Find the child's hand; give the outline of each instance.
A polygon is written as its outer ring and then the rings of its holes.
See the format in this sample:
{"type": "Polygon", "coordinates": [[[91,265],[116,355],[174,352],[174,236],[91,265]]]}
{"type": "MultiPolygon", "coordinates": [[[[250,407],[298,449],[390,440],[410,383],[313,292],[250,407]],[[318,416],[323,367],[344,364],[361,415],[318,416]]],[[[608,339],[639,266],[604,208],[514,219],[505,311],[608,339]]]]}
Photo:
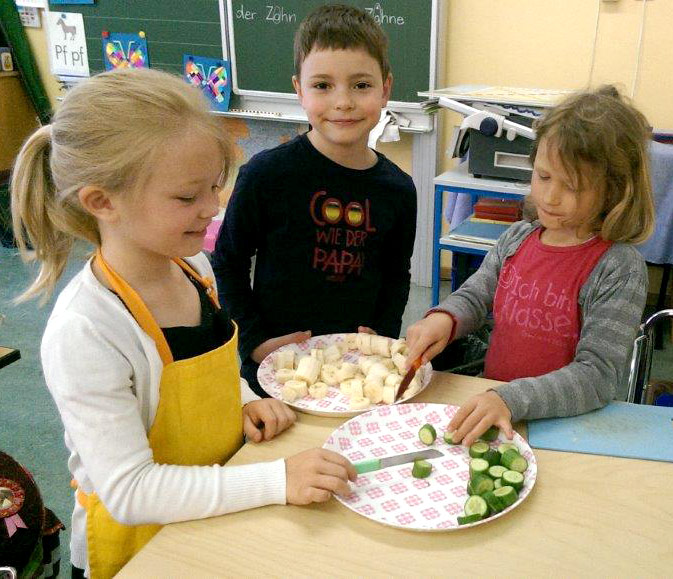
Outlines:
{"type": "Polygon", "coordinates": [[[276,350],[282,346],[292,343],[298,343],[306,340],[311,337],[311,331],[301,331],[269,339],[262,343],[253,350],[251,357],[258,364],[262,362],[267,355],[276,350]]]}
{"type": "Polygon", "coordinates": [[[407,362],[407,369],[421,354],[423,365],[429,361],[442,351],[447,345],[453,329],[453,319],[447,314],[440,312],[436,312],[431,314],[407,328],[406,339],[408,347],[407,362]]]}
{"type": "Polygon", "coordinates": [[[296,421],[296,415],[287,405],[275,399],[268,398],[249,402],[243,408],[243,425],[244,433],[247,438],[255,442],[261,442],[264,440],[270,440],[278,434],[291,426],[296,421]]]}
{"type": "Polygon", "coordinates": [[[513,437],[513,429],[511,423],[511,412],[502,398],[494,391],[487,391],[472,397],[460,408],[448,426],[448,431],[455,431],[453,438],[454,443],[461,443],[470,447],[488,428],[494,425],[500,428],[511,441],[513,437]]]}
{"type": "Polygon", "coordinates": [[[335,452],[317,448],[302,452],[286,459],[286,497],[289,504],[304,505],[314,502],[326,502],[334,493],[344,496],[349,495],[351,491],[347,481],[355,481],[357,474],[351,463],[343,456],[335,452]]]}

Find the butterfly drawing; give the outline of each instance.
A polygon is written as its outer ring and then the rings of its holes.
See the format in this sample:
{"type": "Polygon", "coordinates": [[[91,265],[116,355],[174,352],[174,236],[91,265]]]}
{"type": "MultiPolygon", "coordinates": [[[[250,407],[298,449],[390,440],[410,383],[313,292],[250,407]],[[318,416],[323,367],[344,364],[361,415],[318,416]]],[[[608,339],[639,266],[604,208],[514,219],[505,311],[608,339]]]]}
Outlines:
{"type": "Polygon", "coordinates": [[[194,61],[193,59],[189,59],[185,64],[185,74],[190,83],[195,87],[199,87],[212,99],[221,104],[225,99],[225,89],[229,82],[226,68],[223,63],[217,63],[213,66],[209,66],[208,73],[205,73],[203,65],[194,61]]]}
{"type": "Polygon", "coordinates": [[[135,68],[139,68],[147,66],[147,56],[142,46],[132,40],[128,42],[126,53],[120,41],[116,40],[106,41],[104,50],[106,57],[112,68],[125,68],[130,67],[135,68]]]}

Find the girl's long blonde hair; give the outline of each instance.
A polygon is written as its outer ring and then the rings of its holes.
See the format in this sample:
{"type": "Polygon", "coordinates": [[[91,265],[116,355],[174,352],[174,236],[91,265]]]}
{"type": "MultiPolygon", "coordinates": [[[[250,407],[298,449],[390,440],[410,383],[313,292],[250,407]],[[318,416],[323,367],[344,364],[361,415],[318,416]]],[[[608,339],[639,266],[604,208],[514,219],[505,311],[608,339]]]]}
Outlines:
{"type": "Polygon", "coordinates": [[[535,123],[536,137],[531,154],[533,165],[539,144],[544,138],[556,153],[567,172],[581,190],[586,187],[594,187],[599,193],[599,201],[591,217],[591,228],[604,239],[617,242],[638,243],[648,238],[653,231],[655,220],[649,165],[648,143],[651,138],[651,128],[643,114],[625,100],[613,86],[607,85],[592,91],[585,91],[570,95],[535,123]]]}
{"type": "Polygon", "coordinates": [[[162,144],[193,131],[215,140],[221,151],[225,178],[231,159],[231,147],[219,119],[210,112],[205,98],[179,77],[151,69],[120,69],[99,74],[77,85],[68,92],[49,125],[41,127],[24,144],[15,162],[11,182],[11,207],[14,236],[25,261],[37,260],[40,264],[39,273],[27,290],[16,299],[20,301],[41,295],[45,301],[50,296],[64,269],[75,239],[81,239],[96,245],[101,244],[97,221],[80,205],[78,193],[85,185],[94,185],[113,193],[141,192],[142,185],[149,176],[152,162],[161,151],[162,144]]]}

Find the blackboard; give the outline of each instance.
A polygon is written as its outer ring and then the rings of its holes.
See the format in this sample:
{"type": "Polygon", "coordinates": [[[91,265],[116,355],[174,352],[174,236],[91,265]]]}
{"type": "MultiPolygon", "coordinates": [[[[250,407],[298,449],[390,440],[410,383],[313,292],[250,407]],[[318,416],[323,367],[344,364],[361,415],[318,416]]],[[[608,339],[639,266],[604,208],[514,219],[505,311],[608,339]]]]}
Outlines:
{"type": "MultiPolygon", "coordinates": [[[[322,0],[227,0],[229,51],[234,81],[234,91],[239,94],[251,94],[259,96],[265,94],[290,95],[294,93],[291,82],[293,72],[293,43],[294,35],[302,19],[317,6],[328,3],[322,0]]],[[[433,0],[351,0],[346,2],[367,10],[381,25],[389,39],[389,57],[394,78],[392,102],[416,103],[422,100],[416,93],[433,87],[434,56],[433,52],[436,35],[436,11],[433,0]]]]}
{"type": "Polygon", "coordinates": [[[183,54],[192,54],[219,59],[223,57],[223,28],[219,0],[97,0],[94,4],[63,5],[50,3],[50,10],[54,12],[77,12],[83,15],[90,72],[94,74],[104,70],[102,51],[102,32],[131,33],[146,32],[151,67],[182,75],[183,54]]]}

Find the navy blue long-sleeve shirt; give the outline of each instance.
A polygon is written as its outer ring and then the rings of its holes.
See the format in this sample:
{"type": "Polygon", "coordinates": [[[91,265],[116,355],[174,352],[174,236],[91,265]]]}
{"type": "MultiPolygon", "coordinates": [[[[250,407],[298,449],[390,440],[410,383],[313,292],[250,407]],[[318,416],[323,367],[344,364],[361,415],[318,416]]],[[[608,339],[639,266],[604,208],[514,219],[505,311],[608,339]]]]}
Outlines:
{"type": "Polygon", "coordinates": [[[356,331],[359,325],[369,326],[379,334],[394,337],[399,335],[402,316],[408,297],[416,220],[416,192],[412,179],[384,156],[377,153],[378,160],[373,167],[363,170],[350,169],[333,162],[316,150],[304,134],[286,143],[256,155],[240,170],[212,256],[213,266],[222,302],[240,328],[239,352],[244,362],[256,347],[267,339],[302,330],[311,330],[314,335],[356,331]],[[250,281],[251,258],[255,259],[252,287],[250,281]]]}

